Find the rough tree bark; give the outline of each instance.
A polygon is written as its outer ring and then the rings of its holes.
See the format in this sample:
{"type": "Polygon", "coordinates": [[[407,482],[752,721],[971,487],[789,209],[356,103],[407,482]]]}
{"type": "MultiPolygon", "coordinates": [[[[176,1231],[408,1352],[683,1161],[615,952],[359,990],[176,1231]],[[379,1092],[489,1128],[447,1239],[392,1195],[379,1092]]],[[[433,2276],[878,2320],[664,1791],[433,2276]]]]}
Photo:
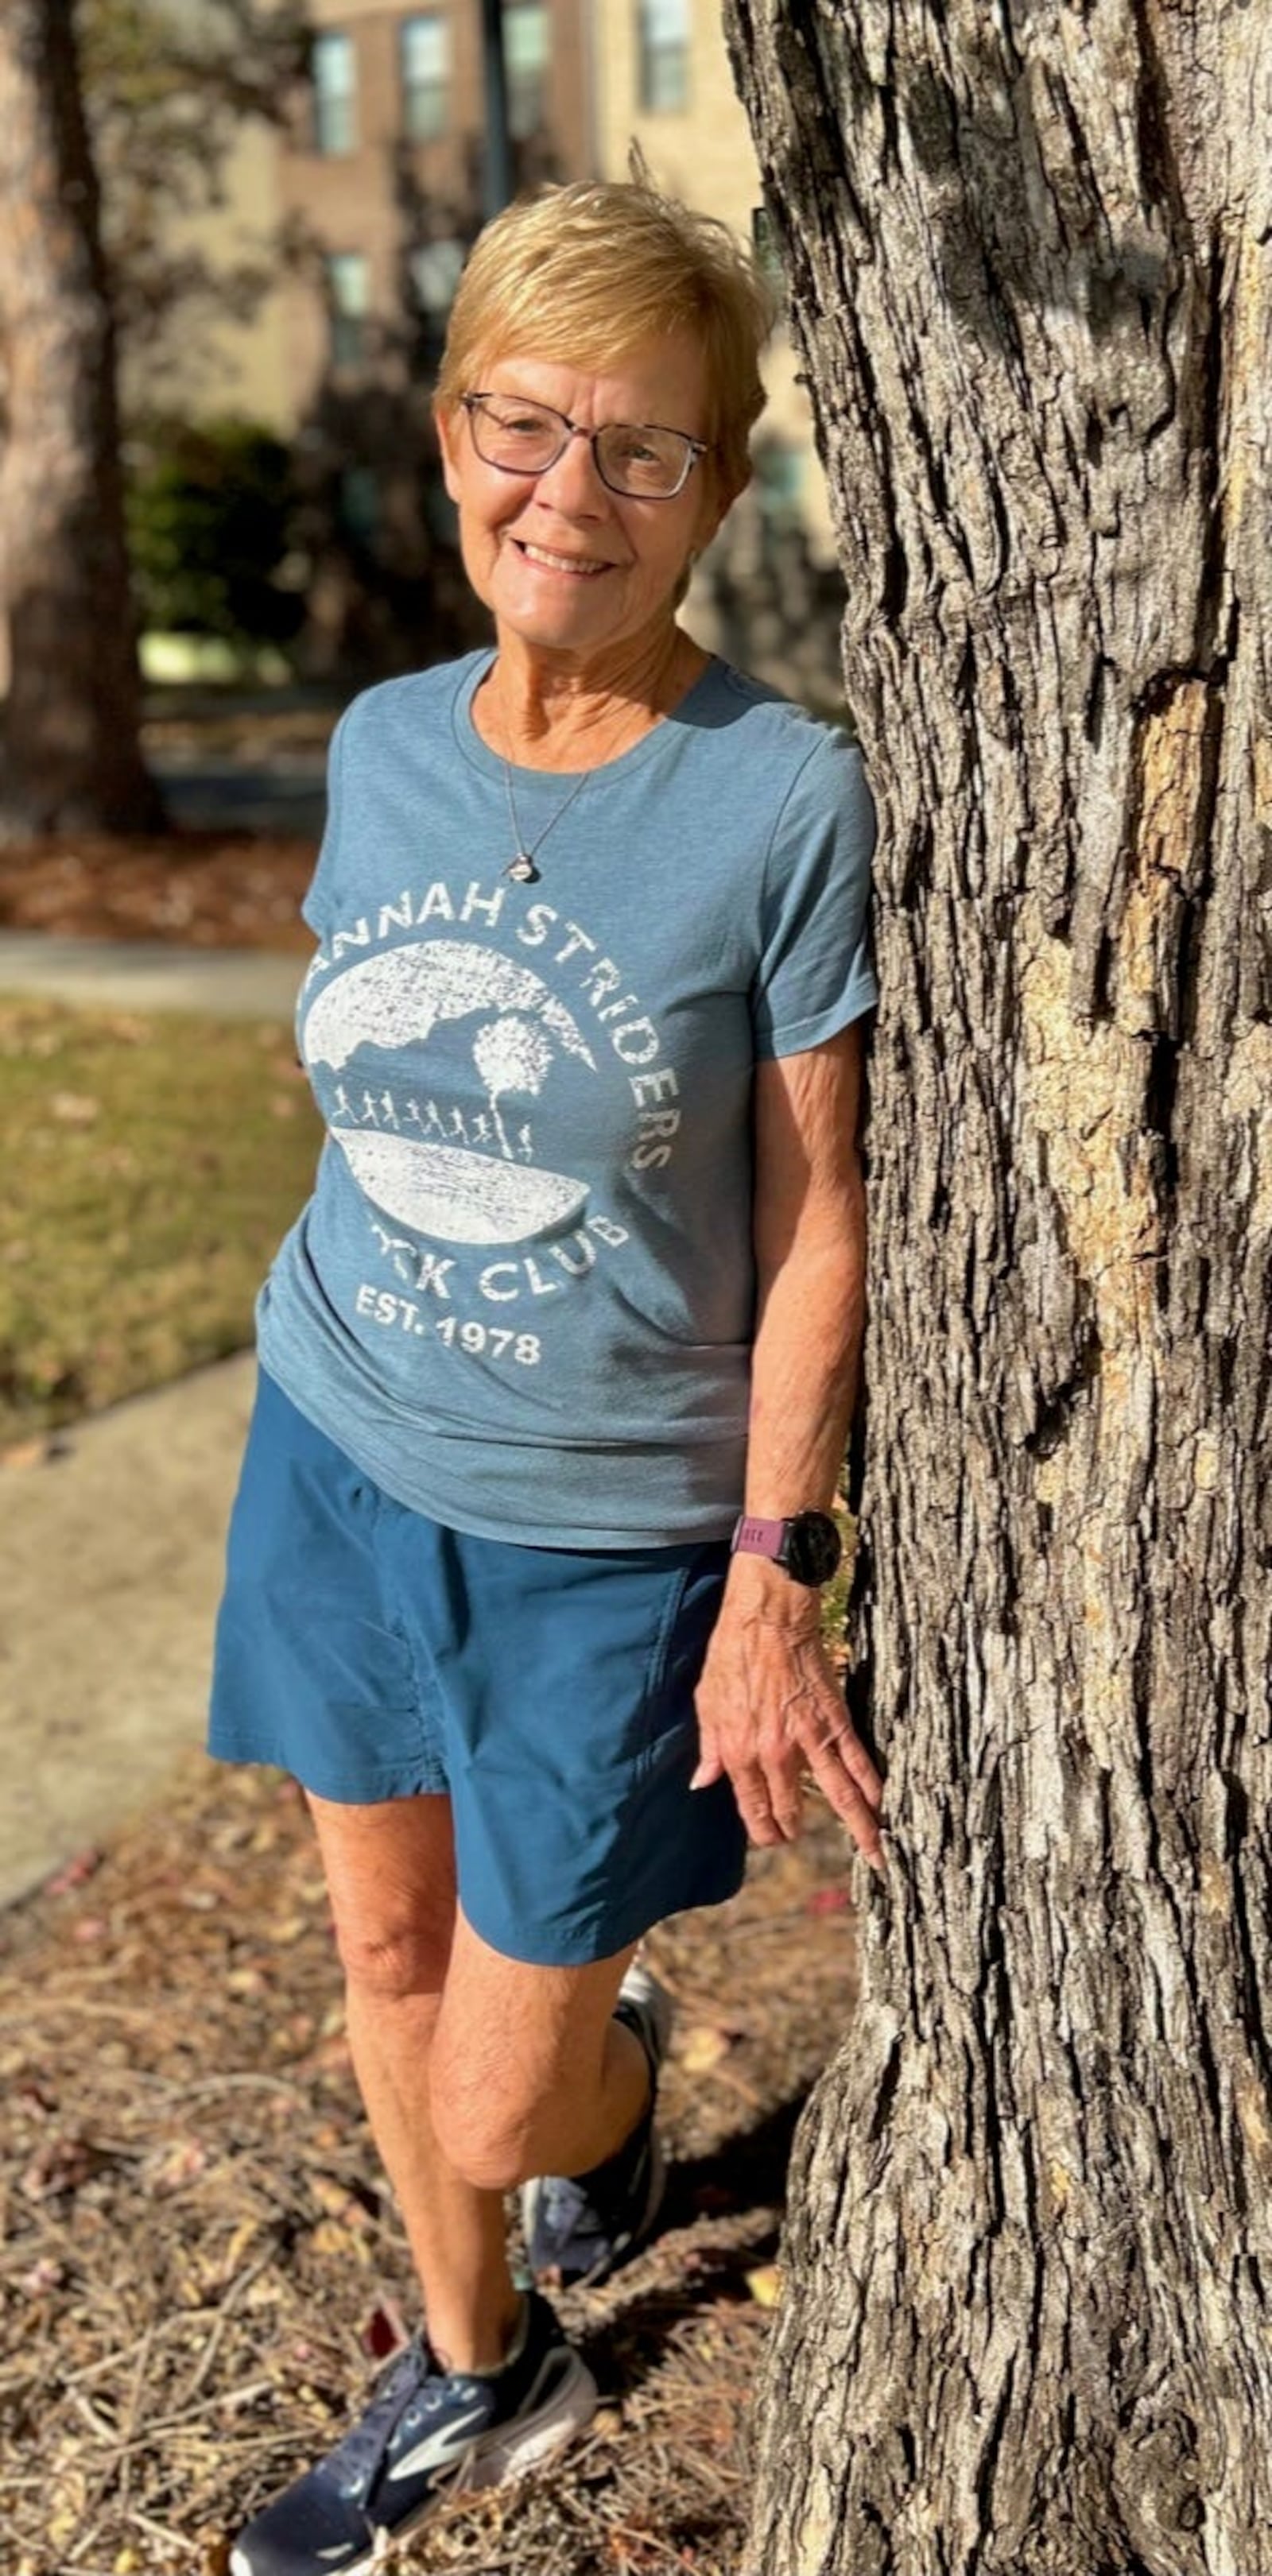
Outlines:
{"type": "Polygon", "coordinates": [[[784,251],[846,572],[845,679],[882,813],[870,1152],[874,1240],[858,1619],[869,1714],[888,1767],[893,1863],[864,1923],[864,2001],[803,2125],[792,2178],[785,2298],[759,2411],[759,2484],[747,2566],[759,2576],[1265,2576],[1272,2563],[1272,2090],[1270,1327],[1272,1323],[1272,621],[1267,410],[1272,373],[1272,9],[1262,0],[727,0],[726,23],[784,251]]]}
{"type": "Polygon", "coordinates": [[[113,327],[100,256],[97,188],[78,86],[73,0],[5,0],[0,16],[0,597],[8,628],[10,685],[0,721],[0,836],[69,827],[128,830],[160,820],[159,802],[142,764],[138,734],[140,697],[119,473],[113,327]]]}

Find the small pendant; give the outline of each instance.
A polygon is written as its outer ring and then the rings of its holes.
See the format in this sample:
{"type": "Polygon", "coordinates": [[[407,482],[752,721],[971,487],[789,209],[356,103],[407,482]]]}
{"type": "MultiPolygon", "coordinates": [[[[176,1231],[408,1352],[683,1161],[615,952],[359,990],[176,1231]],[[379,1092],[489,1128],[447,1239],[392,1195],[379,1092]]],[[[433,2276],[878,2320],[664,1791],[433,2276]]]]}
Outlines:
{"type": "Polygon", "coordinates": [[[531,856],[520,850],[503,872],[510,879],[518,883],[530,884],[540,881],[540,873],[531,856]]]}

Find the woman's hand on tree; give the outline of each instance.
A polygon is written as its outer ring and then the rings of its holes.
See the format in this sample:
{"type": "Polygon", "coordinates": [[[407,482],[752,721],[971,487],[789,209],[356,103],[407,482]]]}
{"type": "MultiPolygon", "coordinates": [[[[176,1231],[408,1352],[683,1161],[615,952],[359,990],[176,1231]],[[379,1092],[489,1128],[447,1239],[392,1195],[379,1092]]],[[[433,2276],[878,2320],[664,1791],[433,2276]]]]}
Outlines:
{"type": "Polygon", "coordinates": [[[817,1786],[873,1868],[884,1867],[879,1822],[884,1783],[852,1726],[841,1687],[820,1636],[817,1601],[754,1594],[747,1600],[727,1595],[709,1648],[697,1694],[701,1756],[691,1785],[704,1788],[727,1773],[750,1841],[761,1846],[794,1839],[801,1828],[803,1787],[817,1786]]]}

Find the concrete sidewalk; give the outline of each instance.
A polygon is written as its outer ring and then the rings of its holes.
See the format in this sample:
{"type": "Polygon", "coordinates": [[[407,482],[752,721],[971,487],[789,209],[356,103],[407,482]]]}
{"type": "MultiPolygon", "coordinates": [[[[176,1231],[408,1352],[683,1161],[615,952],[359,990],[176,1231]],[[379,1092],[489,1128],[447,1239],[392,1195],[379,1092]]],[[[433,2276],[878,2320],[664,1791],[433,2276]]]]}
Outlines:
{"type": "Polygon", "coordinates": [[[255,1358],[245,1354],[55,1434],[43,1463],[0,1467],[0,1561],[4,1596],[0,1627],[0,1740],[4,1748],[6,1792],[0,1807],[0,1905],[13,1902],[84,1845],[99,1842],[161,1788],[177,1757],[202,1739],[213,1621],[223,1566],[224,1535],[254,1390],[255,1358]]]}
{"type": "Polygon", "coordinates": [[[127,943],[30,932],[0,931],[0,994],[41,995],[92,1008],[203,1011],[219,1016],[258,1018],[290,1016],[305,972],[306,957],[259,950],[193,949],[156,941],[127,943]]]}
{"type": "MultiPolygon", "coordinates": [[[[157,1799],[177,1756],[201,1740],[214,1613],[220,1586],[225,1529],[250,1409],[255,1365],[250,1354],[204,1371],[57,1433],[39,1464],[0,1466],[0,1739],[5,1753],[6,1795],[0,1806],[0,1906],[14,1901],[85,1844],[101,1840],[147,1800],[157,1799]]],[[[290,1017],[305,959],[256,951],[193,951],[162,943],[122,943],[0,932],[0,994],[43,994],[92,1007],[201,1011],[233,1017],[290,1017]]]]}

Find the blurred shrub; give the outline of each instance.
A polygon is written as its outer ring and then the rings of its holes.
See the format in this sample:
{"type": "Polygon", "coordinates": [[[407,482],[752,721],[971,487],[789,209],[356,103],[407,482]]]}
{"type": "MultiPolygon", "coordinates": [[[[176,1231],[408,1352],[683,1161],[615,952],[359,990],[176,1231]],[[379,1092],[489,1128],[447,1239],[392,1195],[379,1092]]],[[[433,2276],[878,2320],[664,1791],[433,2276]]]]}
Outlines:
{"type": "Polygon", "coordinates": [[[211,635],[236,643],[285,645],[297,632],[306,614],[303,597],[285,578],[296,498],[288,446],[257,424],[227,419],[198,425],[168,421],[153,424],[130,439],[127,459],[129,539],[139,620],[143,630],[211,635]]]}

